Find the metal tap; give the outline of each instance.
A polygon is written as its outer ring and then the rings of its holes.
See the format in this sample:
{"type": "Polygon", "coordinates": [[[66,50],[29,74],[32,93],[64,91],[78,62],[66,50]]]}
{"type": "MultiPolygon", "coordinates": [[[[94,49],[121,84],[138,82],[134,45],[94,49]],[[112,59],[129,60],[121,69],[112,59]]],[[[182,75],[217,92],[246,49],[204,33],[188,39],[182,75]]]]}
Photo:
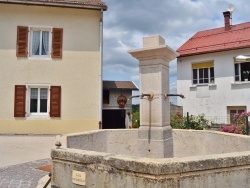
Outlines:
{"type": "Polygon", "coordinates": [[[184,95],[180,94],[164,94],[164,98],[166,99],[167,97],[174,96],[178,96],[182,98],[185,98],[184,95]]]}
{"type": "Polygon", "coordinates": [[[142,100],[144,97],[148,97],[146,98],[151,101],[152,100],[154,96],[153,92],[149,94],[145,94],[143,93],[140,95],[131,96],[127,99],[129,100],[133,98],[138,98],[139,96],[142,100]]]}

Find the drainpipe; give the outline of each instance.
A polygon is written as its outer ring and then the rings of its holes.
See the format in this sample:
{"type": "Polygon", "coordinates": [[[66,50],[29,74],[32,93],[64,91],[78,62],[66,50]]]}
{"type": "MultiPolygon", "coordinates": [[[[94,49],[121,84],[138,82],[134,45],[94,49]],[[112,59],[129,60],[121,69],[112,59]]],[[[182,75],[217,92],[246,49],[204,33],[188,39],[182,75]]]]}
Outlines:
{"type": "Polygon", "coordinates": [[[102,129],[102,103],[103,87],[103,81],[102,77],[103,67],[103,9],[101,9],[100,27],[100,62],[99,79],[100,83],[99,94],[99,103],[100,101],[99,110],[99,129],[102,129]]]}

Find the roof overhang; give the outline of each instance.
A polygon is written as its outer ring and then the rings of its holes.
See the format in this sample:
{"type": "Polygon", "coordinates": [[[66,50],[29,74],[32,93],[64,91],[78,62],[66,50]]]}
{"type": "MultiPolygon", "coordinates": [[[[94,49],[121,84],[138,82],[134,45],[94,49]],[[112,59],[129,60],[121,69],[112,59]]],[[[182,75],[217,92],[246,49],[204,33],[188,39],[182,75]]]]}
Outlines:
{"type": "Polygon", "coordinates": [[[66,2],[58,1],[60,2],[52,1],[36,1],[18,0],[0,0],[0,3],[15,4],[28,5],[45,6],[57,7],[72,8],[89,9],[103,10],[105,11],[107,10],[107,6],[102,6],[88,5],[77,3],[71,3],[64,1],[66,2]]]}

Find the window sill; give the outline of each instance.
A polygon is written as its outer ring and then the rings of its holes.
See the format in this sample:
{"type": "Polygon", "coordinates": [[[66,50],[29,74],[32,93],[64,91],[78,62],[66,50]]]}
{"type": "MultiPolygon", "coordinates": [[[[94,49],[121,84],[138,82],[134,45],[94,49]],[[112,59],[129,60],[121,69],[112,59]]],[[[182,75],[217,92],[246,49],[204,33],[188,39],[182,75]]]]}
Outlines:
{"type": "Polygon", "coordinates": [[[28,57],[28,60],[52,60],[52,58],[50,57],[28,57]]]}
{"type": "Polygon", "coordinates": [[[214,87],[218,85],[214,83],[210,83],[208,84],[202,84],[190,85],[190,88],[195,88],[201,86],[205,86],[214,87]]]}
{"type": "Polygon", "coordinates": [[[50,120],[50,119],[49,115],[31,115],[26,118],[28,120],[50,120]]]}
{"type": "Polygon", "coordinates": [[[232,82],[231,85],[237,85],[246,84],[250,84],[250,81],[238,81],[236,82],[232,82]]]}

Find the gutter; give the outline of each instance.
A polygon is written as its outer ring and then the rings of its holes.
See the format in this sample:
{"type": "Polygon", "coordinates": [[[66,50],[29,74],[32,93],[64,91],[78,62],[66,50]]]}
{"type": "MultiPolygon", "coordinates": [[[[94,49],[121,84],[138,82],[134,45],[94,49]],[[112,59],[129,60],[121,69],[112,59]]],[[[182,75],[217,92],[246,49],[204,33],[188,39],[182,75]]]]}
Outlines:
{"type": "Polygon", "coordinates": [[[100,84],[99,93],[99,129],[102,129],[102,110],[103,104],[102,105],[103,100],[102,102],[103,88],[103,74],[102,76],[103,68],[103,9],[101,9],[100,27],[100,61],[99,80],[100,84]]]}
{"type": "Polygon", "coordinates": [[[63,2],[58,3],[50,2],[37,2],[22,0],[0,0],[0,3],[15,4],[29,5],[46,6],[58,7],[73,8],[90,9],[94,9],[104,11],[102,10],[106,11],[107,9],[107,7],[103,6],[97,6],[89,5],[77,4],[61,3],[63,2]]]}

